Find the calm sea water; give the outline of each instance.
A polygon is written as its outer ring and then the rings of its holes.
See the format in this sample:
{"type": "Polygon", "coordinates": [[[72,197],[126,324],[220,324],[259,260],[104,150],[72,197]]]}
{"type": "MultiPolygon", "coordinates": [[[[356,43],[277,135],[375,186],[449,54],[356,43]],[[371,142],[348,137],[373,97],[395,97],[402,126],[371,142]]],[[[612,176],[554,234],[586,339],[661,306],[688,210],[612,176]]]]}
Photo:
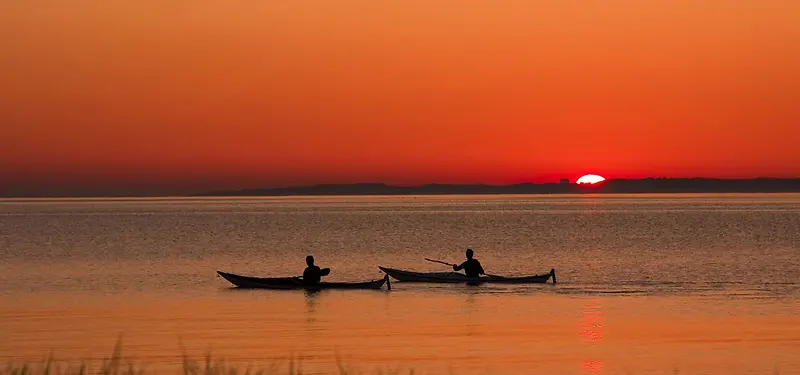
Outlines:
{"type": "Polygon", "coordinates": [[[495,374],[674,374],[800,374],[800,194],[775,195],[705,195],[337,197],[241,199],[93,200],[0,201],[0,361],[36,361],[52,353],[61,360],[98,360],[108,356],[120,334],[125,355],[163,373],[176,368],[183,353],[201,359],[205,352],[242,366],[286,366],[289,357],[299,358],[306,373],[329,373],[340,363],[356,373],[415,368],[416,373],[495,374]],[[446,285],[393,283],[393,291],[233,291],[215,270],[263,276],[300,275],[306,254],[314,254],[321,266],[333,268],[328,280],[347,281],[381,278],[377,265],[424,271],[444,271],[443,266],[424,261],[425,256],[453,262],[462,260],[464,248],[471,246],[489,274],[522,275],[557,270],[558,285],[446,285]]]}

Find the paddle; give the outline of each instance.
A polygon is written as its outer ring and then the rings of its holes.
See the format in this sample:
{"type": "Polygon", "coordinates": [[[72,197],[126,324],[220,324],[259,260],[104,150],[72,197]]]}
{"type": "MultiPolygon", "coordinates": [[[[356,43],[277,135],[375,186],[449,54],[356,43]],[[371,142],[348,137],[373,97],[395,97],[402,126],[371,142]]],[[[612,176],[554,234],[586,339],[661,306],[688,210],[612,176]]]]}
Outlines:
{"type": "MultiPolygon", "coordinates": [[[[450,266],[456,266],[456,264],[449,263],[442,261],[426,258],[425,259],[425,260],[431,262],[438,263],[450,266]]],[[[484,273],[485,276],[497,278],[502,278],[502,276],[486,274],[484,273]]]]}
{"type": "Polygon", "coordinates": [[[437,260],[429,259],[430,258],[425,258],[425,260],[431,262],[438,263],[450,266],[457,266],[454,264],[445,262],[437,260]]]}

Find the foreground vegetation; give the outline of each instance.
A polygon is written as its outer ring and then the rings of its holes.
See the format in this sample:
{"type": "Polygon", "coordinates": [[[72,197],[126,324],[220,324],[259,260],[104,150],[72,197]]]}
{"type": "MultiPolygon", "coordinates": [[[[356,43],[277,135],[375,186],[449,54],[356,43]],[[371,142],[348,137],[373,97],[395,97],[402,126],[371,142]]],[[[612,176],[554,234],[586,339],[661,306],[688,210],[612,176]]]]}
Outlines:
{"type": "MultiPolygon", "coordinates": [[[[121,344],[118,342],[110,358],[106,359],[95,368],[87,362],[82,362],[77,365],[61,361],[56,361],[52,357],[40,363],[34,364],[18,364],[10,363],[0,369],[0,375],[148,375],[158,373],[154,371],[150,371],[146,366],[127,361],[121,355],[121,344]]],[[[180,370],[175,372],[184,375],[300,375],[307,374],[302,367],[302,362],[291,358],[286,361],[283,366],[277,363],[267,368],[254,368],[249,366],[242,370],[234,366],[230,366],[221,360],[213,360],[211,356],[207,355],[202,363],[193,360],[184,355],[181,362],[180,370]]],[[[376,375],[414,375],[416,371],[412,370],[399,370],[387,371],[377,370],[370,373],[376,375]]],[[[337,363],[334,370],[321,373],[327,375],[337,375],[358,374],[347,369],[341,363],[337,363]]],[[[772,374],[779,375],[777,368],[772,374]]],[[[676,369],[672,374],[680,374],[676,369]]],[[[318,370],[313,374],[321,374],[318,370]]]]}
{"type": "MultiPolygon", "coordinates": [[[[137,364],[123,358],[121,342],[118,341],[111,356],[95,367],[85,361],[78,364],[55,360],[52,356],[40,363],[34,364],[21,364],[9,363],[5,366],[0,368],[0,375],[143,375],[156,373],[156,371],[150,371],[146,365],[137,364]]],[[[183,355],[181,363],[181,370],[183,375],[301,375],[306,374],[303,369],[302,362],[291,358],[282,365],[278,363],[266,368],[254,368],[250,366],[243,369],[226,364],[224,360],[215,360],[208,354],[202,363],[183,355]]],[[[393,371],[374,371],[375,375],[397,375],[404,374],[415,375],[413,370],[403,371],[397,370],[393,371]]],[[[344,375],[354,374],[339,362],[333,371],[325,374],[332,374],[344,375]]]]}

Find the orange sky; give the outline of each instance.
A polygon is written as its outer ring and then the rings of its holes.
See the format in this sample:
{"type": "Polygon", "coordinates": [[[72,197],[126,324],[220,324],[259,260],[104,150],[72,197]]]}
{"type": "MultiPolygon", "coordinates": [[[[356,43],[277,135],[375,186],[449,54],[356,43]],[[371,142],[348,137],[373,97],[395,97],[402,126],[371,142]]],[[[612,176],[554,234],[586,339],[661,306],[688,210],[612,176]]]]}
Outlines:
{"type": "Polygon", "coordinates": [[[544,1],[410,0],[391,2],[367,0],[310,1],[190,0],[35,0],[0,2],[0,189],[9,192],[178,192],[194,190],[335,182],[382,181],[392,183],[463,182],[503,183],[577,177],[590,172],[609,177],[684,176],[745,177],[758,176],[800,177],[800,17],[800,2],[784,0],[686,0],[544,1]]]}

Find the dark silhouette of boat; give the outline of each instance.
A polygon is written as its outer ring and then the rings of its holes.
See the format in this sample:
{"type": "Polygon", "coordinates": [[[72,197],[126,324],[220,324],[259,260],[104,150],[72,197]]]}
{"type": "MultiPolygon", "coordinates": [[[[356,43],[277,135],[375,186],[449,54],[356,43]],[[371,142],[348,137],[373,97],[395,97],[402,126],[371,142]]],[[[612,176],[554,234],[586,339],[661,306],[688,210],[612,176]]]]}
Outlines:
{"type": "Polygon", "coordinates": [[[216,271],[219,275],[237,287],[242,288],[269,289],[278,289],[287,290],[298,289],[311,290],[334,289],[381,289],[385,283],[388,289],[391,289],[388,275],[381,279],[363,282],[321,282],[317,284],[310,285],[306,285],[301,277],[287,277],[265,278],[238,275],[220,271],[216,271]]]}
{"type": "Polygon", "coordinates": [[[396,269],[379,266],[379,269],[398,281],[409,282],[450,283],[493,283],[516,284],[523,284],[546,283],[551,277],[554,285],[556,281],[555,269],[551,269],[549,273],[545,274],[527,276],[511,277],[492,275],[486,275],[476,278],[467,276],[461,273],[453,272],[416,272],[396,269]]]}

